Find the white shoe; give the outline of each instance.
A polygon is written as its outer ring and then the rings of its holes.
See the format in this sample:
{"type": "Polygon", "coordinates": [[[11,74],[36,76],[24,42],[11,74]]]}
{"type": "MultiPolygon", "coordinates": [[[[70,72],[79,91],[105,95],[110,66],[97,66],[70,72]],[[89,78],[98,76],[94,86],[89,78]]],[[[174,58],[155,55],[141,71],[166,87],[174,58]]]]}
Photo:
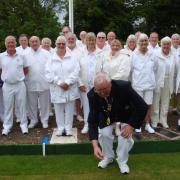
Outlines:
{"type": "Polygon", "coordinates": [[[42,126],[45,130],[46,129],[48,128],[48,123],[43,123],[42,126]]]}
{"type": "Polygon", "coordinates": [[[136,134],[137,133],[141,133],[142,132],[141,128],[139,129],[135,129],[136,134]]]}
{"type": "Polygon", "coordinates": [[[145,130],[149,133],[151,134],[155,133],[154,129],[151,127],[149,123],[148,122],[145,126],[145,130]]]}
{"type": "Polygon", "coordinates": [[[128,166],[125,162],[124,164],[121,164],[119,165],[120,171],[122,174],[128,174],[130,171],[128,166]]]}
{"type": "Polygon", "coordinates": [[[33,128],[37,125],[37,123],[33,123],[31,122],[28,126],[28,128],[32,129],[33,128]]]}
{"type": "Polygon", "coordinates": [[[72,130],[66,130],[66,136],[72,136],[73,135],[72,130]]]}
{"type": "Polygon", "coordinates": [[[84,120],[82,116],[81,115],[77,115],[76,119],[81,122],[85,121],[84,120]]]}
{"type": "Polygon", "coordinates": [[[20,123],[20,119],[17,118],[16,121],[16,123],[20,123]]]}
{"type": "Polygon", "coordinates": [[[89,129],[88,126],[84,126],[84,127],[81,131],[82,134],[87,134],[89,129]]]}
{"type": "Polygon", "coordinates": [[[27,127],[25,128],[21,128],[22,133],[24,134],[28,134],[28,128],[27,127]]]}
{"type": "Polygon", "coordinates": [[[105,168],[114,161],[113,160],[112,158],[106,158],[102,160],[98,163],[98,167],[101,168],[105,168]]]}
{"type": "Polygon", "coordinates": [[[167,123],[162,123],[163,128],[168,129],[169,127],[167,123]]]}
{"type": "Polygon", "coordinates": [[[115,134],[116,136],[120,136],[121,134],[120,128],[115,128],[115,134]]]}
{"type": "Polygon", "coordinates": [[[56,136],[62,136],[64,131],[62,130],[57,130],[56,136]]]}
{"type": "Polygon", "coordinates": [[[3,135],[7,136],[10,132],[10,130],[4,129],[2,131],[2,135],[3,135]]]}

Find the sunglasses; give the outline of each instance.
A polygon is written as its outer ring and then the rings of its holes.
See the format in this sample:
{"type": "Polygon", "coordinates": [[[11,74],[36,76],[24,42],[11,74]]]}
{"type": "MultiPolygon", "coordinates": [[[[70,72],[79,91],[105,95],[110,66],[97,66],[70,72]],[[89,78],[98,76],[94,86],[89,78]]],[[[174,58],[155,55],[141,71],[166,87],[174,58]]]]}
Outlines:
{"type": "Polygon", "coordinates": [[[96,38],[101,39],[105,39],[105,37],[101,37],[99,36],[96,38]]]}

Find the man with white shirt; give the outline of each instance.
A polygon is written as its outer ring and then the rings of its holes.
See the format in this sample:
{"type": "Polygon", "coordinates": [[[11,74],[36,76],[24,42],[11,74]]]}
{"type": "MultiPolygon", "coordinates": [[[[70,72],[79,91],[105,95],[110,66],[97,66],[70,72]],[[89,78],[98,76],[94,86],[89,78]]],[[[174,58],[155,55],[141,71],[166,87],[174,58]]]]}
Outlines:
{"type": "MultiPolygon", "coordinates": [[[[17,54],[18,53],[24,55],[28,53],[30,51],[30,47],[28,45],[28,38],[26,34],[21,34],[19,37],[19,45],[21,46],[16,47],[17,54]]],[[[20,115],[20,112],[18,111],[19,107],[18,108],[16,103],[15,105],[15,109],[16,119],[17,117],[16,122],[19,123],[20,121],[20,117],[19,119],[20,115]]],[[[28,110],[28,105],[26,107],[28,110]]]]}
{"type": "Polygon", "coordinates": [[[110,48],[111,44],[111,43],[115,38],[116,40],[116,34],[115,33],[111,31],[112,32],[108,32],[107,37],[107,42],[106,42],[108,47],[110,48]]]}
{"type": "Polygon", "coordinates": [[[39,37],[35,36],[32,36],[29,41],[31,49],[29,53],[25,55],[26,58],[29,64],[29,71],[26,78],[27,94],[28,103],[29,107],[29,115],[30,121],[29,128],[33,128],[37,125],[38,121],[38,115],[37,117],[38,111],[38,102],[39,100],[40,112],[40,117],[43,129],[44,128],[48,128],[49,111],[50,99],[49,87],[48,83],[45,78],[45,65],[50,57],[50,53],[40,47],[40,41],[39,37]]]}
{"type": "Polygon", "coordinates": [[[159,44],[158,46],[159,37],[157,32],[153,32],[150,34],[149,41],[148,50],[152,50],[154,52],[158,50],[159,48],[160,50],[159,44]]]}
{"type": "Polygon", "coordinates": [[[0,68],[2,71],[1,77],[4,82],[2,89],[3,90],[4,110],[4,119],[3,126],[2,135],[8,135],[10,132],[13,125],[13,113],[14,103],[17,104],[18,110],[20,114],[20,127],[23,134],[29,133],[28,132],[27,124],[26,109],[26,88],[24,83],[25,75],[27,74],[28,70],[28,65],[24,58],[25,57],[17,52],[16,51],[16,40],[14,36],[7,36],[5,39],[5,45],[7,50],[2,54],[1,53],[0,62],[0,68]]]}
{"type": "Polygon", "coordinates": [[[30,47],[28,45],[28,38],[26,34],[21,34],[19,37],[19,41],[20,47],[19,45],[16,49],[17,52],[24,55],[28,53],[30,51],[30,47]]]}
{"type": "Polygon", "coordinates": [[[110,48],[106,43],[106,34],[104,32],[100,32],[97,34],[96,43],[96,47],[98,51],[101,51],[105,53],[109,51],[110,49],[110,48]]]}
{"type": "Polygon", "coordinates": [[[80,38],[80,40],[77,40],[76,43],[78,47],[83,48],[85,47],[85,40],[87,32],[85,31],[81,31],[79,36],[80,38]]]}

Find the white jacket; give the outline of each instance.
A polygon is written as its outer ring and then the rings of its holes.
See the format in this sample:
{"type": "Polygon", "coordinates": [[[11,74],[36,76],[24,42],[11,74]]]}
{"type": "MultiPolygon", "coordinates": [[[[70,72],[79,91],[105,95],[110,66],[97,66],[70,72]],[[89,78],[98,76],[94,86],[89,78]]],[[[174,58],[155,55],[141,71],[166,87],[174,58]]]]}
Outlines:
{"type": "Polygon", "coordinates": [[[75,99],[79,98],[79,96],[77,84],[79,76],[79,72],[80,70],[78,61],[74,58],[70,52],[66,51],[66,53],[63,59],[61,59],[55,52],[54,54],[46,65],[46,75],[45,73],[46,78],[50,85],[51,101],[53,103],[64,103],[75,100],[75,99]],[[69,86],[68,90],[64,90],[60,87],[58,85],[63,82],[64,82],[68,84],[69,86]]]}
{"type": "Polygon", "coordinates": [[[141,54],[139,50],[137,48],[132,54],[131,58],[131,62],[132,80],[132,87],[135,89],[139,91],[149,90],[153,90],[154,89],[156,84],[155,79],[155,75],[154,73],[155,69],[154,56],[153,52],[148,50],[145,55],[141,54]]]}
{"type": "Polygon", "coordinates": [[[168,70],[169,86],[169,91],[171,95],[173,91],[173,84],[174,75],[176,60],[175,55],[170,52],[168,56],[163,55],[162,51],[160,48],[155,54],[155,58],[156,68],[155,73],[156,81],[156,85],[155,92],[159,92],[161,90],[159,89],[164,87],[164,83],[166,75],[167,68],[168,66],[168,70]]]}
{"type": "Polygon", "coordinates": [[[103,52],[101,52],[96,49],[94,52],[90,53],[89,53],[86,48],[83,53],[83,55],[79,62],[80,66],[80,73],[79,82],[79,86],[83,86],[83,85],[87,87],[92,88],[94,85],[94,78],[96,73],[100,71],[102,71],[103,60],[104,56],[103,52]]]}
{"type": "Polygon", "coordinates": [[[44,91],[49,89],[49,87],[48,83],[45,78],[45,66],[48,61],[49,57],[50,59],[50,54],[49,52],[45,50],[40,47],[39,47],[37,51],[35,51],[31,48],[30,52],[25,55],[25,59],[26,58],[29,65],[27,77],[26,75],[26,81],[25,81],[27,86],[27,90],[30,91],[44,91]]]}
{"type": "Polygon", "coordinates": [[[119,51],[113,56],[112,57],[111,53],[106,54],[104,58],[103,67],[103,71],[107,72],[111,78],[111,79],[118,80],[123,80],[128,81],[131,67],[130,59],[130,55],[129,55],[123,51],[119,51]]]}

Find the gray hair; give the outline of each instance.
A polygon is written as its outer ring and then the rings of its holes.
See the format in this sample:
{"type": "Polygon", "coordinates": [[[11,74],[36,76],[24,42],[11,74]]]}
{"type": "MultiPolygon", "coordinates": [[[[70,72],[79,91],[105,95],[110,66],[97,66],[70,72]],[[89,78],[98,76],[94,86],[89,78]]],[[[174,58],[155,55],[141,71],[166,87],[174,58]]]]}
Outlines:
{"type": "Polygon", "coordinates": [[[138,42],[139,44],[140,40],[148,39],[147,40],[149,39],[147,35],[148,34],[142,33],[139,35],[138,42]]]}
{"type": "Polygon", "coordinates": [[[134,34],[130,34],[127,39],[126,42],[127,45],[129,42],[129,41],[133,41],[137,42],[137,39],[135,35],[134,34]]]}
{"type": "Polygon", "coordinates": [[[176,33],[172,35],[171,38],[171,39],[174,38],[180,38],[180,35],[177,33],[176,33]]]}
{"type": "Polygon", "coordinates": [[[44,44],[45,42],[49,42],[51,46],[52,42],[51,39],[47,37],[46,37],[41,40],[41,44],[44,44]]]}
{"type": "Polygon", "coordinates": [[[5,40],[5,45],[7,45],[7,41],[10,39],[13,39],[15,42],[16,45],[16,40],[15,36],[11,35],[10,35],[6,37],[5,40]]]}
{"type": "Polygon", "coordinates": [[[161,46],[165,43],[167,43],[171,45],[171,38],[167,36],[161,39],[161,46]]]}
{"type": "Polygon", "coordinates": [[[104,71],[96,73],[94,80],[94,86],[96,84],[100,84],[104,82],[105,81],[109,83],[110,81],[111,83],[111,79],[108,73],[106,72],[102,72],[104,71]]]}
{"type": "Polygon", "coordinates": [[[56,44],[61,41],[62,42],[66,44],[66,38],[65,37],[61,35],[62,36],[58,36],[55,43],[56,44]]]}

